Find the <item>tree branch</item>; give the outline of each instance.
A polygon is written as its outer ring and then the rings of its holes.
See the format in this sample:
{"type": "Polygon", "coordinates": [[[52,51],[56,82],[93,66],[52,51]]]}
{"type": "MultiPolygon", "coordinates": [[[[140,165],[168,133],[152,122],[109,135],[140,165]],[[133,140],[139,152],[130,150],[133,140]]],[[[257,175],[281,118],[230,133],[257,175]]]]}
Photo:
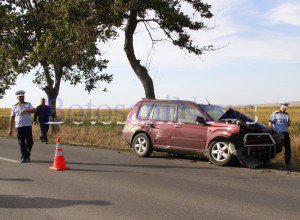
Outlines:
{"type": "Polygon", "coordinates": [[[137,19],[138,24],[140,22],[151,22],[152,21],[157,23],[158,21],[159,20],[152,18],[154,19],[137,19]]]}

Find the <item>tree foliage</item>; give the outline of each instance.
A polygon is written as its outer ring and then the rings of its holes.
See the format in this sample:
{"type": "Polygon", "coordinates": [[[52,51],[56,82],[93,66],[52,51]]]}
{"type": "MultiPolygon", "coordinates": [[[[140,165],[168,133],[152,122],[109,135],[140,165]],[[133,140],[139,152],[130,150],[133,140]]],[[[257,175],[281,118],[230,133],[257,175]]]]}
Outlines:
{"type": "Polygon", "coordinates": [[[133,36],[139,24],[143,25],[148,33],[153,43],[164,40],[168,40],[174,45],[198,56],[203,54],[203,52],[213,50],[213,45],[204,46],[200,46],[192,39],[191,34],[194,31],[207,30],[208,28],[205,24],[205,20],[213,17],[211,10],[211,5],[205,3],[201,0],[116,0],[114,3],[114,11],[118,20],[118,24],[123,24],[125,27],[125,44],[124,48],[128,59],[134,71],[144,86],[146,97],[151,98],[155,98],[153,82],[146,68],[140,64],[140,60],[136,58],[134,48],[134,41],[133,36]],[[153,34],[158,31],[162,32],[165,37],[162,39],[156,39],[153,34]],[[193,13],[191,14],[187,13],[184,9],[188,7],[192,8],[193,13]]]}
{"type": "Polygon", "coordinates": [[[2,89],[4,90],[14,83],[17,76],[21,74],[27,74],[33,70],[35,77],[33,82],[40,86],[46,93],[50,99],[55,99],[59,93],[60,84],[62,80],[70,82],[73,86],[83,82],[85,85],[85,89],[89,92],[96,88],[101,81],[109,83],[112,79],[112,75],[106,74],[101,72],[107,67],[108,60],[102,59],[102,55],[97,44],[100,42],[105,42],[116,34],[110,23],[106,22],[109,17],[110,10],[104,12],[107,8],[100,5],[95,6],[93,1],[81,0],[8,0],[6,1],[1,1],[0,7],[1,13],[0,22],[0,55],[1,59],[0,64],[1,83],[3,81],[6,86],[2,89]],[[102,17],[95,13],[95,8],[102,13],[102,17]]]}
{"type": "Polygon", "coordinates": [[[199,45],[195,44],[191,37],[190,31],[197,31],[208,28],[203,20],[212,18],[214,16],[211,12],[211,5],[205,3],[201,0],[130,0],[116,0],[116,10],[119,16],[123,18],[125,22],[133,16],[137,18],[137,23],[146,23],[150,30],[154,31],[151,24],[157,25],[163,31],[165,35],[173,44],[181,49],[185,49],[189,52],[200,56],[204,51],[208,50],[212,47],[211,45],[207,46],[199,47],[199,45]],[[193,11],[193,15],[189,15],[183,8],[191,7],[193,11]]]}
{"type": "Polygon", "coordinates": [[[14,19],[14,15],[8,13],[9,11],[9,7],[1,4],[0,7],[0,62],[0,98],[4,95],[6,90],[10,88],[15,82],[17,75],[17,74],[14,70],[18,65],[16,61],[14,60],[17,60],[18,54],[16,53],[11,53],[13,49],[9,46],[8,33],[5,32],[5,27],[9,28],[7,29],[12,29],[13,24],[12,22],[14,19]],[[12,62],[9,61],[14,61],[12,62]]]}
{"type": "Polygon", "coordinates": [[[62,0],[58,1],[52,0],[2,0],[0,6],[0,41],[1,73],[0,83],[6,80],[4,90],[14,83],[16,77],[20,74],[25,74],[35,70],[35,82],[46,92],[49,97],[56,98],[58,94],[61,80],[65,80],[75,85],[81,82],[85,83],[87,92],[93,90],[100,81],[109,82],[113,79],[111,75],[100,73],[106,68],[108,61],[101,58],[101,54],[96,42],[100,41],[105,42],[116,35],[114,27],[125,31],[125,40],[124,49],[131,66],[144,86],[146,97],[155,98],[153,82],[146,68],[136,56],[134,48],[134,35],[138,26],[142,25],[149,35],[152,42],[167,40],[176,46],[198,56],[213,49],[212,45],[204,46],[198,45],[192,38],[191,32],[209,29],[205,24],[206,19],[212,19],[211,6],[201,0],[62,0]],[[164,38],[156,38],[154,33],[158,31],[164,34],[164,38]],[[187,11],[187,7],[193,9],[187,11]]]}

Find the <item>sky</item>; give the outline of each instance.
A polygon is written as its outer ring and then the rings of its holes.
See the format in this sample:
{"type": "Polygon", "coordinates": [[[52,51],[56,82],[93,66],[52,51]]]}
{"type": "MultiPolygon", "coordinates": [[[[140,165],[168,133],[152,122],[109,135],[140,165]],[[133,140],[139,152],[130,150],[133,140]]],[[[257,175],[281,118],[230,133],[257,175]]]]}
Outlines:
{"type": "MultiPolygon", "coordinates": [[[[192,33],[193,39],[201,46],[212,45],[219,50],[206,53],[200,57],[190,54],[175,47],[168,43],[158,43],[151,51],[151,42],[143,26],[138,27],[135,37],[135,47],[136,53],[142,64],[145,64],[150,50],[151,59],[149,72],[154,82],[156,98],[161,99],[178,99],[193,100],[199,103],[206,103],[206,99],[215,104],[226,105],[239,105],[271,103],[278,103],[284,101],[300,101],[300,0],[207,0],[212,6],[213,18],[204,22],[213,29],[192,33]]],[[[123,49],[124,34],[120,31],[120,37],[106,45],[99,45],[105,57],[110,60],[109,67],[105,72],[114,74],[113,82],[108,85],[103,84],[108,90],[108,93],[97,89],[89,94],[84,90],[84,85],[72,86],[67,82],[62,84],[57,104],[59,108],[129,108],[144,96],[144,89],[129,64],[123,49]]],[[[10,107],[17,102],[14,92],[20,89],[26,90],[26,100],[34,105],[38,105],[41,97],[45,97],[45,93],[32,83],[34,73],[18,78],[16,85],[11,88],[0,102],[0,107],[10,107]]]]}

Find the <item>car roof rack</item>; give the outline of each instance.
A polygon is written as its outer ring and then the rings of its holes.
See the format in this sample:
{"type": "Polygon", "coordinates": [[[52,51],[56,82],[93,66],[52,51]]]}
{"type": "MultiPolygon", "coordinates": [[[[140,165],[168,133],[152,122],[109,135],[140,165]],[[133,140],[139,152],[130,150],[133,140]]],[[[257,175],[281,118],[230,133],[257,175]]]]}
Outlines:
{"type": "Polygon", "coordinates": [[[146,98],[142,98],[142,101],[152,101],[157,99],[146,98]]]}
{"type": "Polygon", "coordinates": [[[142,101],[148,101],[163,102],[174,101],[181,102],[185,102],[196,103],[194,101],[188,100],[181,100],[173,99],[175,100],[169,99],[164,99],[166,100],[162,99],[156,99],[146,98],[142,98],[142,101]]]}

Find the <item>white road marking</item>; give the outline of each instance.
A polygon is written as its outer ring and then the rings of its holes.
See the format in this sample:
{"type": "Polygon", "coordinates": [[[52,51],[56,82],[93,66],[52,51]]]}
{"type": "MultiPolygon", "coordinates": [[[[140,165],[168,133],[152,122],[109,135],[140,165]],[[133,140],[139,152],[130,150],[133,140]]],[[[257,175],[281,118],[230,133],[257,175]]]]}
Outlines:
{"type": "Polygon", "coordinates": [[[20,163],[20,161],[10,159],[6,158],[0,157],[0,160],[2,160],[15,163],[20,163]]]}
{"type": "Polygon", "coordinates": [[[65,122],[48,122],[44,124],[55,125],[60,125],[64,123],[65,122]]]}

